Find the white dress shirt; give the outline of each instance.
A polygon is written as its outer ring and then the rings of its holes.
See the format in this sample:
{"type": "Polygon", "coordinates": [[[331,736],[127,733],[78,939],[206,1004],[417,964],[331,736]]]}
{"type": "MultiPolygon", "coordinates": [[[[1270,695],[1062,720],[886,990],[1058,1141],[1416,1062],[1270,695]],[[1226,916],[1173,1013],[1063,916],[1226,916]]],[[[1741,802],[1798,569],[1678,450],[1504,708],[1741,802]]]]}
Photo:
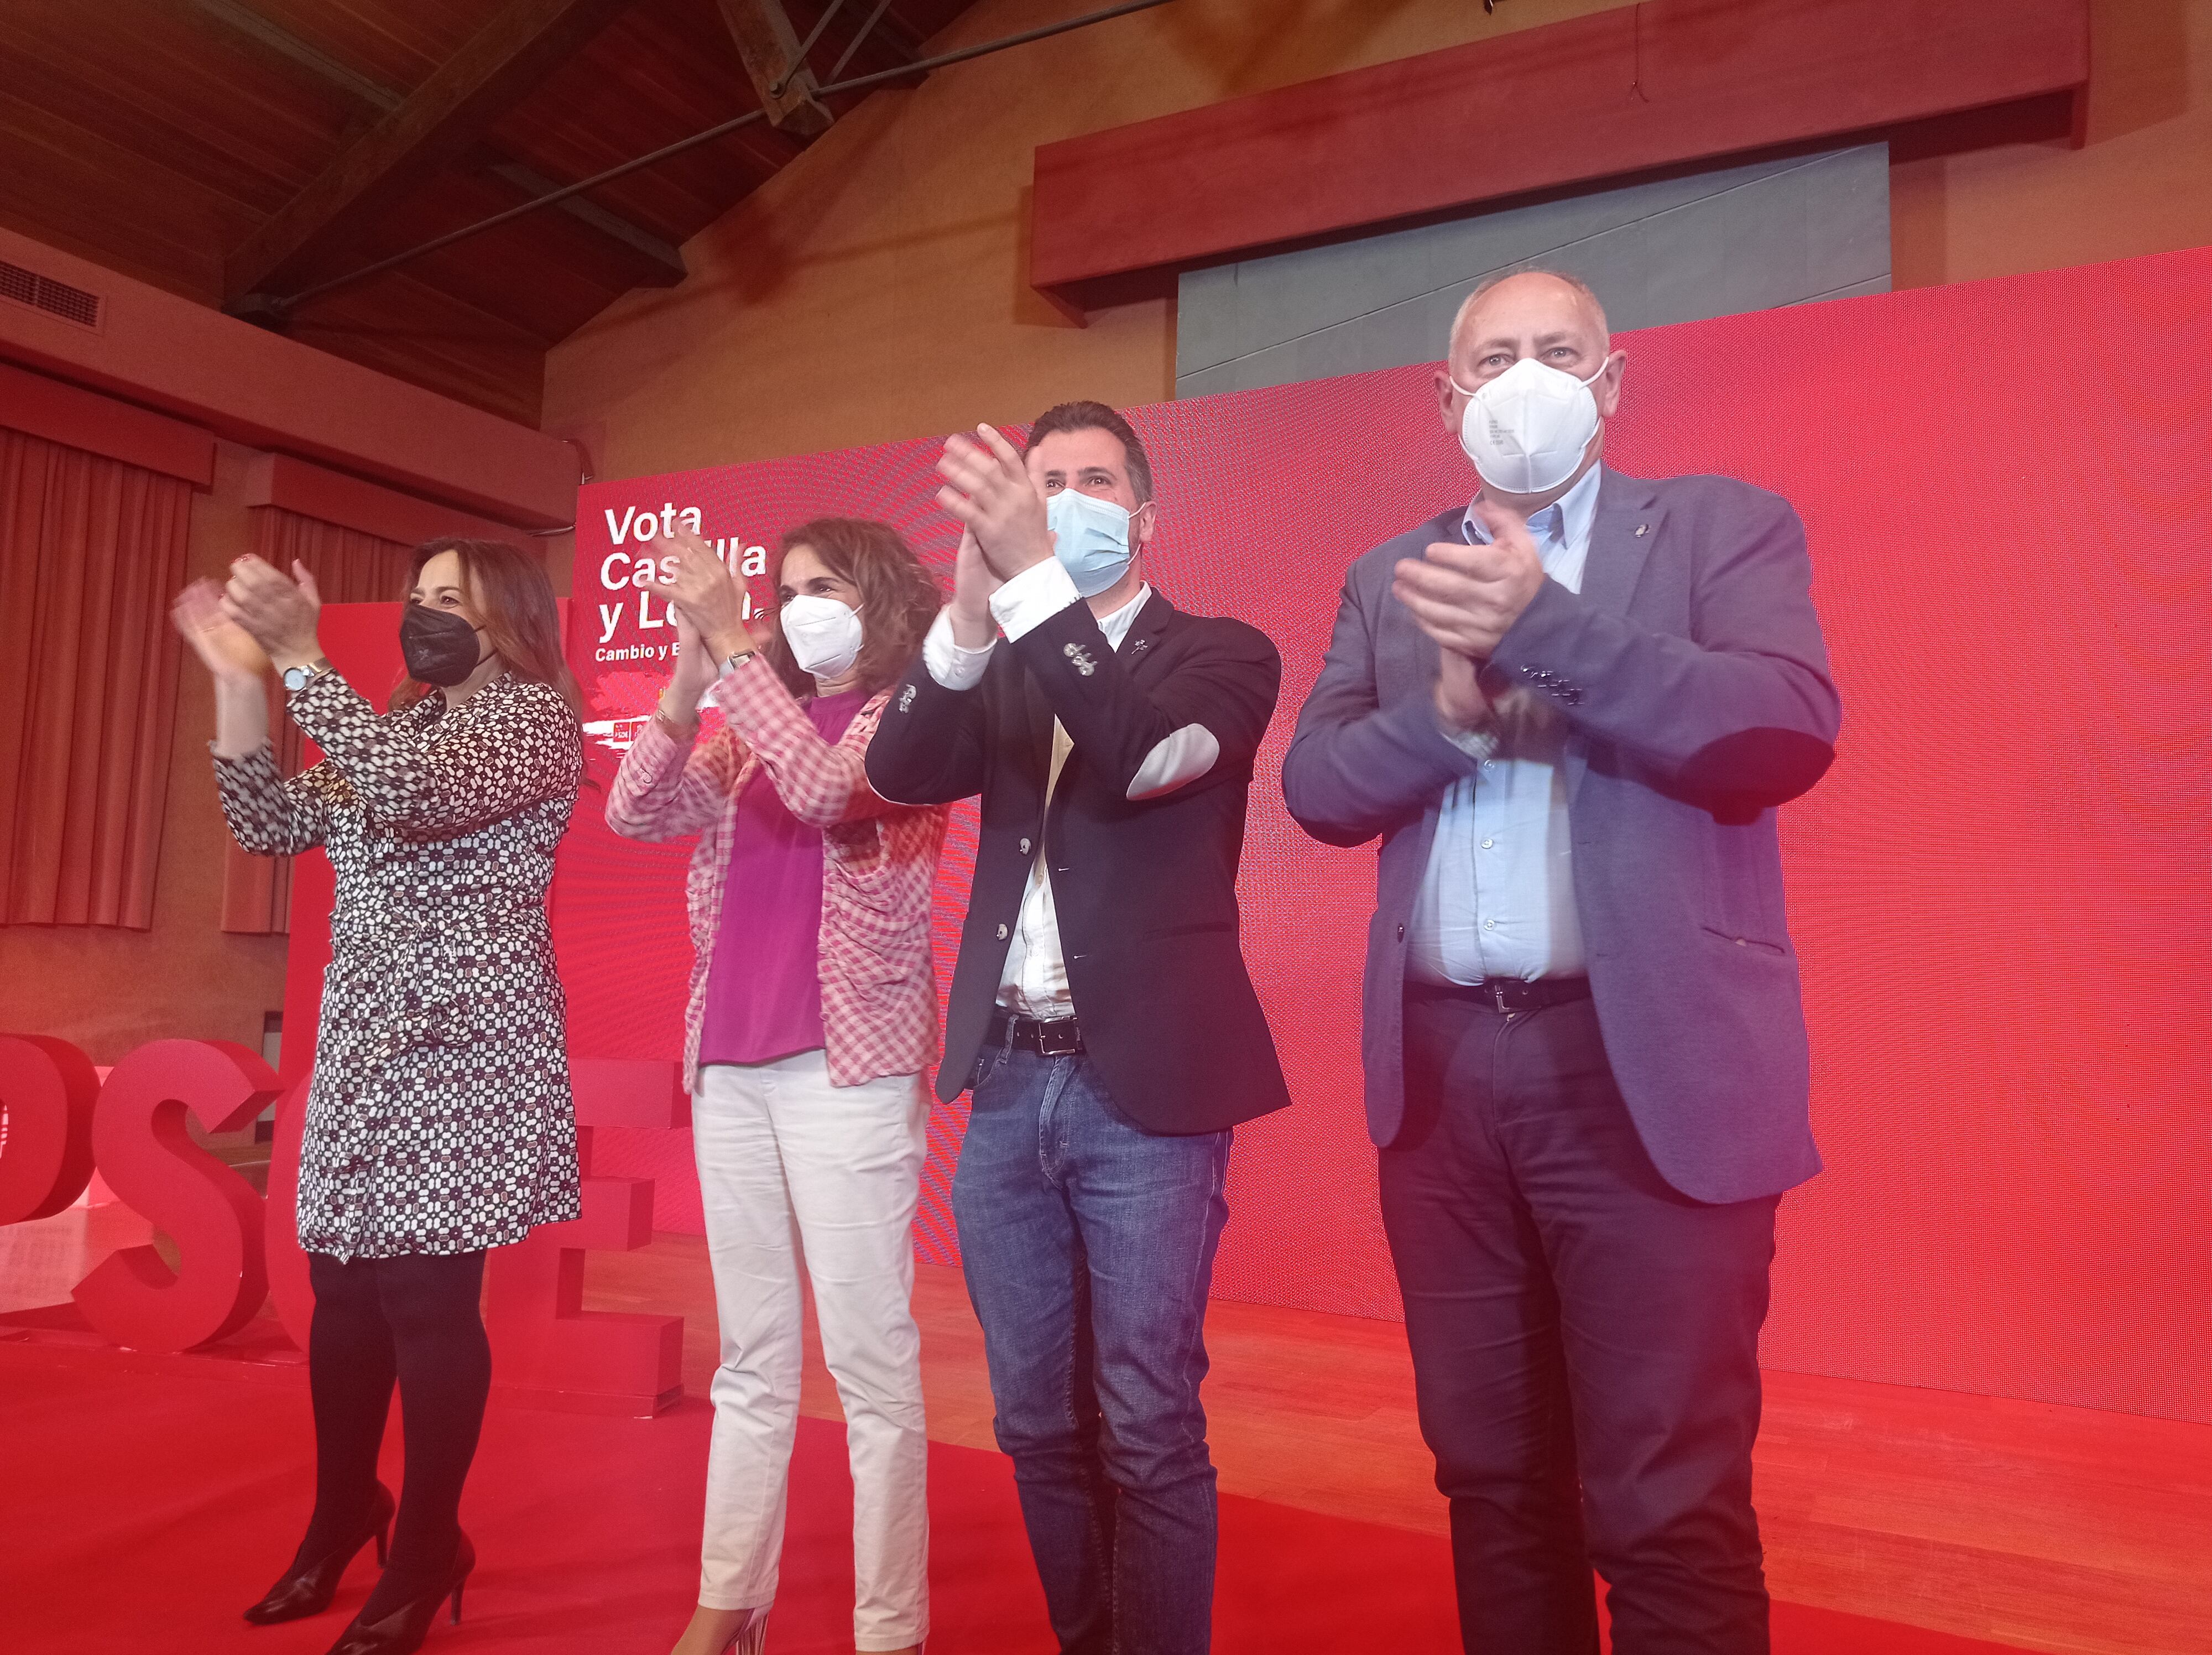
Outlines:
{"type": "MultiPolygon", "coordinates": [[[[1477,775],[1455,783],[1443,798],[1436,837],[1414,907],[1408,938],[1407,973],[1419,981],[1469,985],[1487,977],[1536,978],[1583,976],[1587,958],[1575,904],[1565,773],[1560,764],[1566,726],[1554,707],[1529,691],[1516,688],[1496,705],[1497,729],[1459,744],[1484,756],[1477,775]]],[[[1577,593],[1582,583],[1602,467],[1595,465],[1566,496],[1530,518],[1528,527],[1547,577],[1577,593]]],[[[1470,545],[1492,538],[1469,505],[1462,531],[1470,545]]]]}
{"type": "MultiPolygon", "coordinates": [[[[1023,1015],[1042,1019],[1075,1015],[1059,936],[1054,902],[1040,834],[1017,926],[1011,939],[999,994],[1000,1004],[1023,1015]]],[[[1017,639],[1082,599],[1063,564],[1049,557],[1005,581],[989,599],[994,618],[1009,641],[1017,639]]],[[[1218,740],[1203,724],[1190,724],[1171,733],[1151,750],[1127,789],[1129,800],[1140,800],[1169,794],[1209,772],[1219,758],[1218,740]]],[[[957,643],[949,607],[940,612],[923,641],[923,662],[933,680],[948,690],[969,691],[981,680],[996,641],[970,650],[957,643]]],[[[1147,582],[1124,605],[1097,620],[1101,631],[1116,653],[1152,592],[1147,582]]],[[[1046,794],[1048,801],[1073,745],[1056,718],[1046,794]]]]}

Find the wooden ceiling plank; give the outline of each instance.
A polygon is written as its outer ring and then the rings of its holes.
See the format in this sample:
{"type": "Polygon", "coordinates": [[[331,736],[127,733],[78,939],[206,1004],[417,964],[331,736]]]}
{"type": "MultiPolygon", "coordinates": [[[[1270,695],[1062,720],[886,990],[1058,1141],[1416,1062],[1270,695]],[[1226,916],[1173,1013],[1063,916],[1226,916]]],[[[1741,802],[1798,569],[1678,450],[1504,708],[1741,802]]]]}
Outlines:
{"type": "Polygon", "coordinates": [[[276,55],[308,70],[325,81],[349,91],[356,99],[388,112],[404,100],[403,95],[273,22],[240,0],[189,0],[198,9],[276,55]]]}
{"type": "Polygon", "coordinates": [[[404,271],[394,271],[375,281],[309,301],[289,320],[285,338],[532,428],[538,424],[544,356],[544,342],[507,320],[404,271]]]}
{"type": "Polygon", "coordinates": [[[716,0],[769,121],[779,130],[805,137],[814,137],[831,125],[832,114],[818,99],[814,75],[799,60],[799,43],[781,0],[716,0]]]}
{"type": "MultiPolygon", "coordinates": [[[[404,94],[354,70],[337,58],[274,24],[238,0],[190,0],[199,9],[273,52],[348,91],[356,99],[388,114],[405,102],[404,94]]],[[[688,272],[679,249],[669,241],[582,197],[573,197],[556,204],[556,210],[633,250],[646,260],[650,269],[639,278],[638,285],[670,286],[680,282],[688,272]]],[[[549,193],[561,187],[559,183],[489,145],[478,145],[472,158],[475,163],[531,197],[549,193]]]]}
{"type": "MultiPolygon", "coordinates": [[[[581,196],[572,196],[555,204],[557,210],[634,250],[651,264],[653,272],[640,280],[638,285],[663,287],[678,284],[689,273],[681,252],[676,246],[581,196]]],[[[494,160],[486,169],[532,198],[547,194],[565,186],[517,161],[494,160]]]]}
{"type": "MultiPolygon", "coordinates": [[[[637,283],[638,261],[619,245],[554,213],[542,212],[520,216],[478,237],[426,254],[401,269],[477,308],[530,332],[546,345],[562,338],[637,283]]],[[[507,188],[493,178],[448,171],[410,194],[378,221],[372,235],[376,246],[419,246],[457,223],[477,222],[509,206],[507,188]]]]}
{"type": "Polygon", "coordinates": [[[627,0],[513,0],[482,31],[234,253],[226,262],[226,299],[234,305],[267,287],[281,285],[312,265],[314,256],[347,240],[362,222],[423,176],[474,143],[483,130],[532,89],[548,71],[610,21],[627,0]]]}
{"type": "Polygon", "coordinates": [[[233,228],[240,234],[253,220],[249,210],[185,173],[169,171],[96,131],[16,102],[0,99],[0,149],[14,164],[0,168],[0,202],[21,233],[37,237],[46,229],[80,247],[102,249],[85,256],[131,266],[131,272],[160,271],[145,278],[207,304],[215,301],[220,273],[215,234],[233,228]],[[118,194],[118,183],[127,179],[134,186],[127,198],[118,194]]]}
{"type": "Polygon", "coordinates": [[[157,12],[131,36],[63,26],[69,20],[36,10],[27,21],[46,25],[35,30],[0,3],[0,101],[100,133],[111,145],[247,207],[247,228],[285,202],[312,176],[297,157],[323,153],[343,126],[344,108],[307,92],[295,77],[263,73],[259,60],[222,51],[201,31],[157,12]],[[167,64],[168,72],[149,82],[143,65],[151,60],[167,64]]]}

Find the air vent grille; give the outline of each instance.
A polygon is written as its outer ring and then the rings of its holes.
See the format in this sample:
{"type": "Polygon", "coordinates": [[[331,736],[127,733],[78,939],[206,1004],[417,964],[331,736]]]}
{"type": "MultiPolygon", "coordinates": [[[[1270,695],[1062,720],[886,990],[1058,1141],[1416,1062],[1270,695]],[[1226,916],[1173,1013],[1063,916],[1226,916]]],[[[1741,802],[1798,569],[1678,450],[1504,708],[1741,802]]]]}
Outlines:
{"type": "Polygon", "coordinates": [[[46,277],[12,263],[0,259],[0,298],[34,308],[78,326],[96,330],[100,326],[101,298],[96,294],[46,277]]]}

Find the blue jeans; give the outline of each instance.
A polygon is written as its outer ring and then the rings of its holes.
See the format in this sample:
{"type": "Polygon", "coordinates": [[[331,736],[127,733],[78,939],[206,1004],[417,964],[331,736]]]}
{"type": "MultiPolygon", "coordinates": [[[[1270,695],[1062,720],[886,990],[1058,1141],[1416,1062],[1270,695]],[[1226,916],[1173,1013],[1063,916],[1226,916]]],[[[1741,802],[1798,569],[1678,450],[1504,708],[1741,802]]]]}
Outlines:
{"type": "Polygon", "coordinates": [[[985,1336],[999,1445],[1009,1455],[1052,1626],[1066,1655],[1201,1655],[1209,1648],[1218,1506],[1199,1389],[1207,1369],[1202,1325],[1215,1249],[1227,1214],[1224,1186],[1231,1133],[1172,1137],[1144,1133],[1117,1114],[1089,1059],[988,1047],[973,1077],[973,1109],[952,1190],[969,1291],[985,1336]]]}

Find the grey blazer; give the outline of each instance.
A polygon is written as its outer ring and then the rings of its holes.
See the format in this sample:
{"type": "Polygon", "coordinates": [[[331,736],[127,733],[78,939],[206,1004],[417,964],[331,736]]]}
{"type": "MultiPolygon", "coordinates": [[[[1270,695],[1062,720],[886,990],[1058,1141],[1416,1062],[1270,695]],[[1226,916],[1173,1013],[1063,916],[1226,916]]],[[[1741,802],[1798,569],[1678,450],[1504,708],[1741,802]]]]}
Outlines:
{"type": "MultiPolygon", "coordinates": [[[[1808,1059],[1796,959],[1786,926],[1774,807],[1810,788],[1831,764],[1840,713],[1810,592],[1803,526],[1781,497],[1729,478],[1704,476],[1649,481],[1607,470],[1601,478],[1581,594],[1548,581],[1503,639],[1483,681],[1496,694],[1517,683],[1549,699],[1569,723],[1565,761],[1577,910],[1607,1055],[1647,1150],[1668,1183],[1691,1198],[1715,1203],[1778,1194],[1820,1170],[1808,1114],[1808,1059]]],[[[1393,566],[1434,541],[1461,538],[1457,507],[1363,555],[1350,569],[1324,669],[1302,710],[1283,770],[1289,811],[1316,839],[1350,847],[1382,836],[1366,961],[1363,1051],[1370,1134],[1387,1147],[1403,1122],[1401,1012],[1408,925],[1446,791],[1476,764],[1440,733],[1431,698],[1438,648],[1391,594],[1393,566]]]]}

